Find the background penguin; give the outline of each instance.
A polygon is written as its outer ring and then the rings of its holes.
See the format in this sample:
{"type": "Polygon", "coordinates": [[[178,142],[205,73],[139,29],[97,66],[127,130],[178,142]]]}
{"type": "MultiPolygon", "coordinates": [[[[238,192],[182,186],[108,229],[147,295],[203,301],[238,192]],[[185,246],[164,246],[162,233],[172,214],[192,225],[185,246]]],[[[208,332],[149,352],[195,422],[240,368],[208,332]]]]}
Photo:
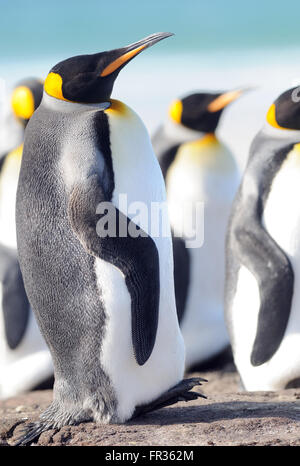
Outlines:
{"type": "MultiPolygon", "coordinates": [[[[6,398],[41,385],[47,381],[53,373],[53,367],[49,351],[40,333],[26,295],[17,255],[15,216],[15,208],[17,187],[23,148],[22,144],[16,149],[5,155],[1,161],[0,182],[0,314],[0,398],[6,398]]],[[[15,88],[12,94],[12,107],[16,115],[25,129],[30,117],[41,101],[43,86],[42,82],[33,78],[21,81],[15,88]]]]}
{"type": "Polygon", "coordinates": [[[41,81],[36,78],[27,78],[17,83],[12,92],[8,94],[3,106],[1,109],[2,113],[0,123],[0,163],[3,156],[23,143],[25,127],[34,110],[38,105],[41,100],[43,85],[41,81]]]}
{"type": "MultiPolygon", "coordinates": [[[[167,121],[157,130],[152,139],[155,152],[158,157],[165,178],[173,237],[174,257],[174,271],[177,311],[186,348],[186,369],[201,364],[210,367],[222,361],[220,353],[230,345],[224,320],[223,296],[224,283],[225,239],[227,223],[231,205],[239,183],[239,172],[234,158],[228,149],[217,139],[215,132],[224,108],[242,94],[242,89],[223,93],[195,93],[176,101],[171,104],[167,121]],[[204,228],[203,244],[189,243],[186,229],[182,233],[182,226],[195,215],[196,206],[203,202],[204,215],[196,233],[201,236],[201,228],[204,228]],[[193,211],[187,210],[192,206],[193,211]]],[[[228,359],[227,350],[224,354],[224,364],[228,359]]]]}
{"type": "Polygon", "coordinates": [[[300,210],[299,206],[300,184],[300,115],[299,88],[294,88],[283,93],[271,106],[268,112],[265,125],[253,141],[245,173],[233,205],[228,231],[227,247],[226,318],[233,349],[235,363],[241,376],[244,387],[248,390],[273,390],[300,385],[300,315],[299,311],[300,289],[300,210]]]}
{"type": "Polygon", "coordinates": [[[152,201],[165,201],[164,181],[147,132],[139,117],[125,104],[110,99],[114,82],[120,70],[136,55],[171,34],[158,33],[126,47],[102,53],[73,57],[54,66],[46,78],[42,103],[28,124],[17,196],[17,234],[20,262],[26,290],[53,357],[55,370],[54,401],[41,417],[41,422],[30,426],[18,443],[27,443],[45,429],[90,420],[103,423],[124,422],[138,414],[182,400],[196,399],[201,394],[189,391],[200,379],[182,380],[184,368],[184,346],[177,319],[174,292],[171,236],[153,238],[144,230],[140,229],[141,236],[126,234],[128,229],[136,227],[119,204],[119,194],[126,194],[129,204],[138,200],[150,209],[152,201]],[[109,229],[109,222],[118,227],[114,235],[109,229]]]}

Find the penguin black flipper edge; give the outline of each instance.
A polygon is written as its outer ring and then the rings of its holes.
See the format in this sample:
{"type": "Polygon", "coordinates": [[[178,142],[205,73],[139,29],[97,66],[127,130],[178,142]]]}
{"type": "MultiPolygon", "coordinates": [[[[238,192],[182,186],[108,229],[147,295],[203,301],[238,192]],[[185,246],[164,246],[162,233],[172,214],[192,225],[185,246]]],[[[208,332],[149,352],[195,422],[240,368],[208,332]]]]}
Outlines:
{"type": "Polygon", "coordinates": [[[132,340],[135,359],[139,365],[143,365],[150,358],[155,342],[158,323],[159,297],[160,292],[159,273],[159,260],[157,248],[152,238],[144,232],[141,236],[135,237],[127,236],[123,237],[117,232],[115,236],[105,236],[96,231],[96,226],[100,216],[95,214],[97,205],[102,202],[108,203],[110,213],[113,217],[112,221],[116,223],[117,229],[121,223],[126,226],[127,230],[130,220],[115,207],[111,202],[107,201],[107,197],[101,187],[101,183],[98,174],[93,174],[81,185],[77,185],[73,190],[70,197],[68,211],[71,224],[79,239],[88,253],[106,261],[114,265],[124,274],[127,287],[131,296],[132,330],[132,340]]]}
{"type": "Polygon", "coordinates": [[[2,245],[0,245],[0,255],[1,259],[0,274],[0,278],[3,286],[2,305],[4,321],[5,334],[7,343],[10,349],[15,349],[22,340],[28,324],[30,307],[24,287],[22,275],[18,261],[10,251],[9,249],[2,245]]]}

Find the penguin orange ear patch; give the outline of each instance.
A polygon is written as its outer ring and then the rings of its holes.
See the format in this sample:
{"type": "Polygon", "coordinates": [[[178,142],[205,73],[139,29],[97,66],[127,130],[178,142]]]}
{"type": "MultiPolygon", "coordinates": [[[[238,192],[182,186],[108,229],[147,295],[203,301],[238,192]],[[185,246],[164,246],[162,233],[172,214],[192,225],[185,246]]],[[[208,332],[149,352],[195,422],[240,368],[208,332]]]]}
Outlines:
{"type": "Polygon", "coordinates": [[[267,114],[266,118],[268,123],[272,126],[278,129],[286,129],[278,125],[276,118],[276,107],[274,103],[273,103],[269,109],[267,113],[267,114]]]}
{"type": "Polygon", "coordinates": [[[12,106],[14,112],[17,117],[22,118],[26,120],[30,119],[35,109],[34,97],[31,91],[28,87],[24,86],[19,86],[12,92],[12,98],[11,102],[12,106]]]}
{"type": "Polygon", "coordinates": [[[183,107],[182,101],[180,100],[175,100],[171,105],[169,109],[169,114],[172,120],[176,122],[177,123],[181,123],[181,119],[183,107]]]}
{"type": "Polygon", "coordinates": [[[223,94],[219,96],[208,105],[208,111],[213,113],[221,110],[238,98],[242,94],[242,90],[236,90],[234,91],[230,91],[223,94]]]}
{"type": "Polygon", "coordinates": [[[45,81],[44,88],[46,93],[53,97],[57,98],[58,99],[67,101],[68,100],[64,98],[62,90],[62,85],[63,83],[62,78],[59,74],[52,72],[50,72],[47,77],[45,81]]]}

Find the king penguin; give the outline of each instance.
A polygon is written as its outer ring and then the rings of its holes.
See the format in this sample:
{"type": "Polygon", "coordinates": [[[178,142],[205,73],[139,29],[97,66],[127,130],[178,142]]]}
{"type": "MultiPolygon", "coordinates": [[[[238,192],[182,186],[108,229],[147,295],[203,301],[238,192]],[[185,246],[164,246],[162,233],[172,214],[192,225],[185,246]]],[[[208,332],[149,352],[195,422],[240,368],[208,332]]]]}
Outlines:
{"type": "Polygon", "coordinates": [[[232,208],[227,237],[226,320],[231,340],[235,363],[240,375],[243,387],[247,390],[274,390],[300,386],[300,315],[299,311],[300,289],[300,211],[297,192],[300,196],[300,109],[299,88],[293,88],[281,94],[268,110],[264,126],[253,140],[246,169],[232,208]]]}
{"type": "Polygon", "coordinates": [[[3,99],[1,110],[0,131],[0,164],[3,157],[9,152],[10,152],[23,143],[26,124],[34,110],[41,101],[43,85],[39,79],[35,78],[24,78],[16,84],[11,92],[7,93],[3,99]]]}
{"type": "Polygon", "coordinates": [[[210,92],[194,93],[173,102],[170,106],[166,122],[159,128],[152,138],[153,146],[160,163],[165,179],[173,238],[174,260],[174,274],[177,310],[181,329],[186,347],[186,370],[209,368],[228,362],[229,342],[224,319],[224,310],[225,240],[228,217],[233,199],[239,184],[240,176],[233,154],[215,135],[221,115],[226,106],[238,98],[243,93],[242,89],[225,92],[210,92]],[[193,221],[197,223],[193,226],[195,241],[191,242],[189,223],[193,221]]]}
{"type": "MultiPolygon", "coordinates": [[[[2,157],[0,172],[0,305],[0,398],[2,399],[13,396],[40,386],[51,380],[53,369],[50,353],[39,330],[25,292],[17,254],[15,215],[16,193],[21,162],[23,145],[22,144],[2,157]]],[[[42,97],[43,83],[34,77],[20,81],[12,92],[11,103],[15,115],[24,129],[33,113],[40,103],[42,97]]]]}
{"type": "Polygon", "coordinates": [[[158,33],[125,47],[101,53],[72,57],[54,66],[46,78],[42,102],[27,127],[17,195],[16,223],[19,255],[26,291],[53,357],[55,378],[53,402],[40,417],[40,421],[27,427],[18,444],[28,443],[44,430],[89,420],[101,423],[122,423],[139,414],[183,400],[197,399],[202,394],[190,390],[201,382],[199,378],[183,380],[184,366],[184,344],[177,320],[173,278],[172,235],[153,237],[146,231],[139,228],[140,235],[129,233],[136,226],[119,202],[120,195],[126,195],[128,204],[139,201],[150,210],[151,202],[165,202],[164,181],[145,126],[135,112],[122,102],[111,99],[113,84],[120,70],[137,54],[172,34],[158,33]]]}

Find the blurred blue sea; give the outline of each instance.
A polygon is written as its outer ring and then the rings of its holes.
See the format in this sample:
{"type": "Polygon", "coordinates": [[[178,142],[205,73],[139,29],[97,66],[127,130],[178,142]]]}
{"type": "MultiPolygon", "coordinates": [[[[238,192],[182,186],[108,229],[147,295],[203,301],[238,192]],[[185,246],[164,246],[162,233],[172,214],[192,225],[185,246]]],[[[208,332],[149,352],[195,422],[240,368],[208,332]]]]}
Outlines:
{"type": "Polygon", "coordinates": [[[74,55],[97,52],[124,46],[154,32],[169,31],[176,34],[141,54],[122,71],[115,85],[113,97],[123,100],[140,114],[151,133],[164,117],[171,100],[192,91],[204,89],[224,90],[242,86],[256,86],[254,90],[228,108],[219,128],[219,135],[235,152],[241,167],[245,165],[250,141],[263,123],[266,110],[274,98],[286,88],[300,84],[300,44],[299,21],[300,5],[299,0],[273,1],[269,0],[245,2],[234,0],[185,0],[153,0],[149,2],[138,0],[80,0],[52,0],[48,2],[33,0],[0,0],[0,74],[2,94],[2,110],[5,105],[3,97],[20,78],[31,76],[45,78],[50,68],[59,61],[74,55]]]}

